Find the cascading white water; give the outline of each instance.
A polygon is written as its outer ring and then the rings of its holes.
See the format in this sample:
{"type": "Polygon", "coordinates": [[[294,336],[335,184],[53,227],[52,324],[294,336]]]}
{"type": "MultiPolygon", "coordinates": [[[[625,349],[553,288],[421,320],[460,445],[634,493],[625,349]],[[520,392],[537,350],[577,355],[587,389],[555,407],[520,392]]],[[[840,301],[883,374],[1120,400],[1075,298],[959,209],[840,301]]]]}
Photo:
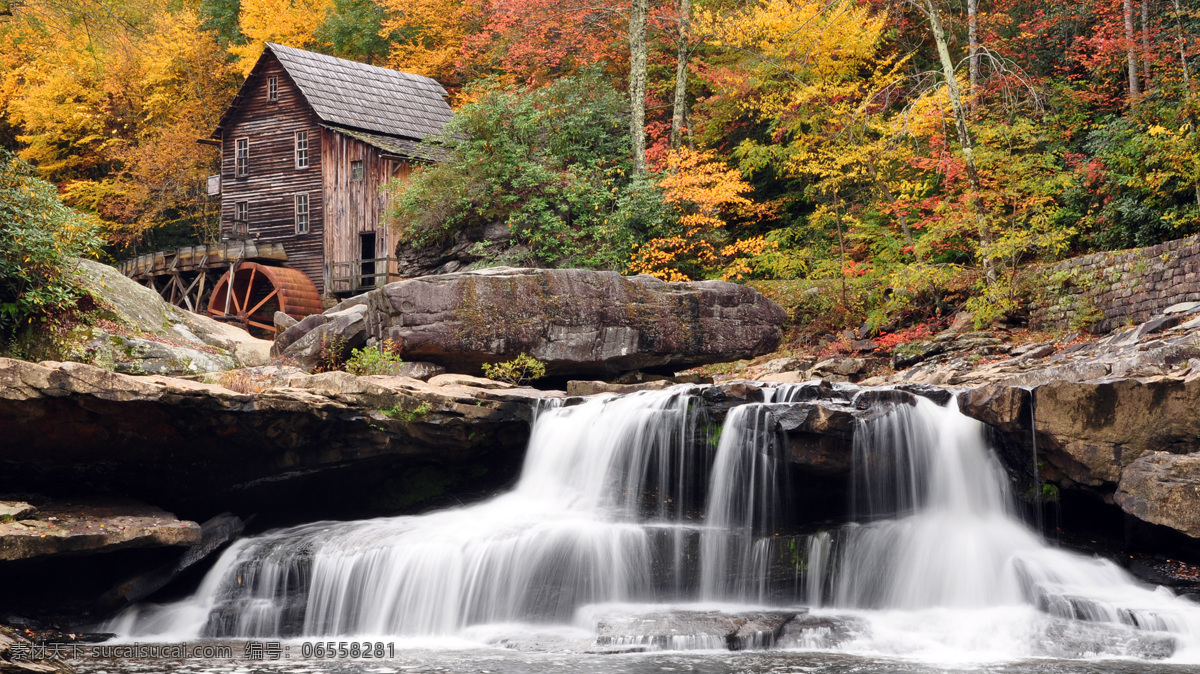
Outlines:
{"type": "Polygon", "coordinates": [[[754,568],[756,545],[764,534],[771,535],[783,510],[785,483],[781,454],[785,444],[772,419],[768,405],[748,404],[731,409],[723,428],[709,482],[710,490],[705,510],[705,524],[700,537],[701,566],[700,581],[700,598],[707,600],[756,600],[761,583],[749,569],[754,568]]]}
{"type": "Polygon", "coordinates": [[[228,550],[194,597],[175,605],[132,610],[112,626],[125,634],[170,637],[365,634],[454,634],[466,625],[515,621],[568,622],[578,606],[590,603],[656,599],[663,588],[679,587],[691,511],[699,505],[710,460],[695,437],[699,399],[682,391],[665,391],[594,400],[581,405],[546,410],[536,418],[521,478],[513,491],[481,504],[423,515],[350,522],[319,522],[240,541],[228,550]],[[675,560],[662,572],[655,578],[654,556],[675,560]]]}
{"type": "MultiPolygon", "coordinates": [[[[839,646],[844,650],[879,653],[989,652],[1012,658],[1056,652],[1031,645],[1073,634],[1074,626],[1101,623],[1178,635],[1184,650],[1200,642],[1200,606],[1137,583],[1113,563],[1051,548],[1018,518],[1006,475],[986,443],[982,424],[921,397],[914,404],[890,403],[855,432],[852,524],[802,538],[776,535],[788,513],[784,462],[786,442],[772,418],[773,410],[829,393],[812,383],[768,390],[768,404],[746,404],[730,410],[714,453],[698,395],[686,388],[592,400],[580,405],[544,410],[534,424],[523,471],[514,490],[483,503],[421,515],[350,522],[318,522],[239,541],[224,553],[193,597],[173,605],[132,608],[109,627],[127,637],[174,639],[226,636],[453,635],[472,625],[515,623],[571,624],[583,606],[619,602],[736,602],[742,604],[808,604],[826,612],[850,613],[871,628],[839,646]],[[784,544],[793,552],[787,569],[777,564],[784,544]]],[[[1139,653],[1106,646],[1105,654],[1139,653]]]]}
{"type": "Polygon", "coordinates": [[[1200,636],[1200,607],[1167,591],[1143,586],[1110,561],[1087,557],[1050,547],[1016,516],[1007,476],[986,443],[983,425],[960,414],[953,398],[945,408],[919,397],[915,406],[897,405],[891,414],[862,423],[855,437],[852,511],[857,523],[809,538],[806,585],[809,604],[847,609],[874,609],[880,632],[893,631],[910,644],[925,638],[953,649],[1000,648],[1012,655],[1036,655],[1035,636],[1063,626],[1048,621],[1055,617],[1169,632],[1179,636],[1182,648],[1192,647],[1200,636]]]}

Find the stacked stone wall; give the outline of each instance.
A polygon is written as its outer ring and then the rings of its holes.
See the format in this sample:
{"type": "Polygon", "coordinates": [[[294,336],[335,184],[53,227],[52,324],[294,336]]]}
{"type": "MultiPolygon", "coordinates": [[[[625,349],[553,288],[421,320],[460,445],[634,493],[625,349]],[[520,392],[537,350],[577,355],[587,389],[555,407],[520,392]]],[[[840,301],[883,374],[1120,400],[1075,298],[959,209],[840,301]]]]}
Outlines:
{"type": "Polygon", "coordinates": [[[1052,330],[1086,329],[1096,333],[1106,333],[1122,326],[1144,322],[1173,304],[1186,301],[1200,301],[1200,234],[1150,247],[1094,254],[1036,267],[1033,274],[1034,296],[1030,310],[1031,327],[1052,330]]]}

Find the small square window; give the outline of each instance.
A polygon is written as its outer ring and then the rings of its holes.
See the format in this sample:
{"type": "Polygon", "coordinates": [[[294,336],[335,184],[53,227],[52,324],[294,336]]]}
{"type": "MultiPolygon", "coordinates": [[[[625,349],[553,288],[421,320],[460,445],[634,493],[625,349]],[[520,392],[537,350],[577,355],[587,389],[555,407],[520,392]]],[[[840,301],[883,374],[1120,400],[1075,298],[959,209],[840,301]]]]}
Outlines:
{"type": "Polygon", "coordinates": [[[356,160],[351,162],[352,178],[353,181],[362,181],[364,178],[364,162],[361,160],[356,160]]]}
{"type": "Polygon", "coordinates": [[[297,234],[307,234],[309,231],[309,194],[295,194],[295,225],[297,234]]]}
{"type": "Polygon", "coordinates": [[[309,164],[308,161],[308,131],[297,131],[295,134],[295,165],[297,169],[307,168],[309,164]]]}
{"type": "Polygon", "coordinates": [[[268,100],[273,102],[278,100],[278,79],[275,75],[268,78],[267,89],[267,96],[268,100]]]}

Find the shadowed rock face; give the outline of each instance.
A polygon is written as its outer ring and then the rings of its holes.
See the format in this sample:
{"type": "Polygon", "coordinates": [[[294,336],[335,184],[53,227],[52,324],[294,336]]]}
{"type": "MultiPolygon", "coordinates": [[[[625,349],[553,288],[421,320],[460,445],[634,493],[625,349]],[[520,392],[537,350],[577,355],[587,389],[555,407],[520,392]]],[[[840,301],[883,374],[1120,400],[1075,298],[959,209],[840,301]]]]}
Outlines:
{"type": "Polygon", "coordinates": [[[1178,455],[1160,452],[1152,452],[1141,456],[1124,469],[1114,500],[1122,509],[1144,521],[1173,528],[1195,538],[1200,538],[1200,455],[1178,455]]]}
{"type": "Polygon", "coordinates": [[[1105,379],[1086,381],[1056,381],[1028,390],[1019,386],[996,384],[964,392],[959,396],[962,412],[1004,431],[1019,445],[1031,451],[1035,432],[1038,452],[1059,474],[1073,482],[1091,487],[1113,486],[1122,479],[1122,471],[1144,453],[1159,451],[1183,455],[1200,447],[1200,379],[1147,378],[1143,379],[1105,379]]]}
{"type": "Polygon", "coordinates": [[[0,493],[40,492],[48,495],[117,494],[141,499],[189,517],[202,518],[227,510],[277,521],[409,511],[433,503],[456,485],[489,491],[515,477],[527,438],[533,401],[548,394],[527,389],[487,390],[458,385],[433,386],[405,377],[357,377],[339,372],[316,375],[294,374],[273,382],[265,375],[246,374],[237,381],[246,394],[213,384],[154,376],[127,376],[79,363],[31,363],[0,358],[0,493]]]}
{"type": "MultiPolygon", "coordinates": [[[[364,330],[347,316],[329,320],[319,327],[323,333],[337,333],[338,320],[345,324],[347,342],[393,339],[405,360],[428,360],[455,372],[478,375],[482,364],[505,360],[524,352],[546,362],[550,376],[600,376],[635,370],[675,370],[710,363],[749,358],[772,351],[780,342],[786,311],[749,287],[724,282],[666,283],[649,276],[625,277],[616,273],[576,269],[533,269],[495,268],[471,272],[422,277],[390,284],[368,294],[364,330]]],[[[317,329],[318,318],[290,327],[282,353],[308,365],[313,339],[299,333],[317,329]]]]}

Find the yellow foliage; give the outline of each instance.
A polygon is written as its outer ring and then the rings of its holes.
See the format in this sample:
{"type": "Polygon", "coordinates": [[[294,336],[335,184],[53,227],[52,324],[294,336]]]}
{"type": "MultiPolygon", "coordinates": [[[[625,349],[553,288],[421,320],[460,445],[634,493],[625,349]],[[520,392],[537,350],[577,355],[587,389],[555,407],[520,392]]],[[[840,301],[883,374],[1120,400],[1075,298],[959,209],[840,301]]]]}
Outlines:
{"type": "MultiPolygon", "coordinates": [[[[682,149],[668,154],[665,170],[657,185],[663,190],[665,202],[673,206],[678,218],[678,231],[668,235],[653,238],[635,250],[628,267],[630,272],[651,274],[668,281],[688,280],[691,276],[682,268],[686,265],[707,272],[715,269],[723,257],[736,256],[766,245],[749,240],[725,246],[718,254],[722,231],[731,220],[755,221],[772,211],[769,205],[757,204],[744,195],[753,190],[737,169],[731,169],[711,153],[682,149]]],[[[737,274],[723,274],[726,278],[737,274]]]]}
{"type": "Polygon", "coordinates": [[[377,0],[380,6],[389,12],[389,17],[382,25],[383,32],[397,37],[389,57],[389,66],[404,71],[444,80],[449,79],[456,70],[457,61],[468,26],[464,14],[464,3],[459,0],[377,0]]]}
{"type": "Polygon", "coordinates": [[[248,39],[247,44],[230,46],[229,51],[238,56],[242,74],[247,76],[264,49],[266,41],[306,49],[320,46],[315,39],[315,32],[324,22],[329,9],[333,6],[333,0],[241,0],[239,19],[241,31],[248,39]]]}

